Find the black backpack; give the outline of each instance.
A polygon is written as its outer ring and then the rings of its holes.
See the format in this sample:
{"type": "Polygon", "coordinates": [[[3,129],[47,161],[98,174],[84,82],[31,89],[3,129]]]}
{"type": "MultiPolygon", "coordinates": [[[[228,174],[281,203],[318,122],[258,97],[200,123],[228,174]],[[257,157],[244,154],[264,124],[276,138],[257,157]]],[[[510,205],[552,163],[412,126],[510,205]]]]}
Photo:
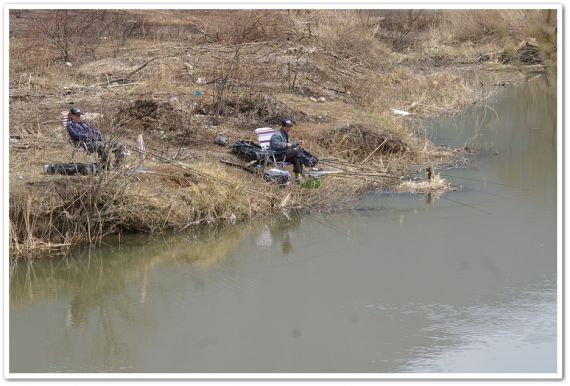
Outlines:
{"type": "Polygon", "coordinates": [[[299,148],[299,150],[298,155],[302,162],[304,166],[309,167],[313,167],[318,163],[318,159],[306,150],[302,148],[299,148]]]}
{"type": "MultiPolygon", "coordinates": [[[[238,158],[245,160],[246,162],[255,161],[260,161],[265,159],[266,155],[259,144],[251,141],[237,140],[231,147],[232,152],[234,152],[238,158]]],[[[318,159],[311,154],[306,150],[302,148],[299,148],[298,156],[305,167],[314,167],[318,163],[318,159]]]]}
{"type": "Polygon", "coordinates": [[[236,154],[238,158],[245,160],[247,162],[257,160],[263,160],[262,150],[260,146],[252,141],[239,140],[231,146],[232,153],[233,152],[236,154]]]}

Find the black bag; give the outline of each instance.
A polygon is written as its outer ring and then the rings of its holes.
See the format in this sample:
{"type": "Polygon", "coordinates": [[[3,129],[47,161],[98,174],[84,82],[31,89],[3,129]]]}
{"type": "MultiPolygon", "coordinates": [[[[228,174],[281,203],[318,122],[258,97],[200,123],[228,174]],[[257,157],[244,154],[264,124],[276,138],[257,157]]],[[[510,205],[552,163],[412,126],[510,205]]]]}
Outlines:
{"type": "Polygon", "coordinates": [[[264,159],[262,155],[263,151],[259,145],[251,141],[239,140],[232,145],[231,149],[237,156],[237,157],[242,159],[248,162],[251,161],[264,159]]]}
{"type": "Polygon", "coordinates": [[[59,163],[57,164],[44,165],[44,174],[78,175],[76,174],[87,175],[97,174],[99,170],[96,163],[87,164],[83,163],[59,163]]]}
{"type": "Polygon", "coordinates": [[[299,148],[298,155],[302,162],[304,166],[309,167],[313,167],[318,163],[318,159],[311,154],[306,150],[302,148],[299,148]]]}
{"type": "Polygon", "coordinates": [[[288,171],[275,168],[271,168],[273,169],[266,170],[263,176],[263,179],[268,182],[271,182],[276,183],[280,185],[284,185],[288,182],[291,175],[288,171]]]}
{"type": "MultiPolygon", "coordinates": [[[[252,141],[238,140],[231,147],[232,151],[240,158],[247,162],[254,161],[260,161],[266,159],[268,151],[264,151],[259,145],[252,141]]],[[[318,159],[311,154],[306,150],[300,147],[298,149],[298,156],[305,167],[314,167],[318,163],[318,159]]],[[[278,157],[284,152],[275,152],[276,156],[278,157]]]]}

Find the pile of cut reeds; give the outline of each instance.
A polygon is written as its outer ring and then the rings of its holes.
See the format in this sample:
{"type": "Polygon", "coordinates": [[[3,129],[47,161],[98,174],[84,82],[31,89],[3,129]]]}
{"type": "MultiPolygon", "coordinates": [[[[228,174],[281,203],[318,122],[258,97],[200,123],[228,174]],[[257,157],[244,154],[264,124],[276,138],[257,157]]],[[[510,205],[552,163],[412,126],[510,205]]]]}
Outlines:
{"type": "Polygon", "coordinates": [[[373,128],[358,124],[350,124],[347,126],[326,131],[317,137],[317,143],[322,147],[329,150],[336,157],[353,162],[361,162],[379,156],[389,154],[400,154],[408,150],[408,145],[399,138],[392,134],[373,128]]]}
{"type": "Polygon", "coordinates": [[[540,50],[539,45],[531,41],[525,41],[520,43],[515,52],[515,56],[519,59],[521,63],[533,65],[536,64],[542,64],[542,60],[540,54],[540,50]]]}

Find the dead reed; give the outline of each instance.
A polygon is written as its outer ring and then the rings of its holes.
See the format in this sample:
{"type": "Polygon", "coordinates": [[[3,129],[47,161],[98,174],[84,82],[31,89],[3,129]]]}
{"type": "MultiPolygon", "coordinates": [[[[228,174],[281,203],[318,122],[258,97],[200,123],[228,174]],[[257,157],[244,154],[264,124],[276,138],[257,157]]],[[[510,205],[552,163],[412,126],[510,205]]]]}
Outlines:
{"type": "MultiPolygon", "coordinates": [[[[202,11],[198,10],[96,10],[25,10],[10,13],[10,135],[20,135],[26,142],[10,148],[10,218],[9,223],[10,255],[15,258],[30,257],[37,250],[69,247],[81,242],[96,243],[111,233],[183,231],[200,224],[224,224],[281,211],[330,208],[377,184],[398,184],[403,173],[451,161],[455,154],[414,136],[394,110],[404,110],[414,119],[453,113],[492,94],[494,89],[478,85],[495,83],[482,78],[470,83],[450,70],[449,63],[467,57],[472,64],[475,54],[514,51],[522,39],[536,39],[536,45],[521,54],[532,61],[556,61],[555,14],[547,10],[482,10],[454,11],[398,10],[275,10],[202,11]],[[306,139],[310,150],[324,160],[322,164],[343,173],[323,178],[320,189],[301,189],[297,186],[279,187],[264,183],[249,174],[219,164],[221,150],[212,144],[212,135],[222,132],[232,139],[239,139],[256,127],[275,124],[284,114],[298,121],[296,139],[306,139]],[[132,141],[141,133],[163,157],[192,160],[182,168],[149,160],[152,173],[126,176],[120,172],[83,177],[39,176],[42,163],[67,161],[66,136],[59,121],[59,112],[69,107],[69,101],[99,115],[95,123],[108,135],[132,141]],[[59,151],[52,151],[53,143],[59,141],[59,151]],[[66,30],[58,20],[70,21],[66,30]]],[[[495,60],[501,71],[510,68],[495,60]]]]}
{"type": "Polygon", "coordinates": [[[282,187],[265,183],[253,176],[214,162],[202,162],[198,164],[156,165],[151,173],[130,176],[126,176],[119,172],[83,177],[55,177],[49,181],[17,185],[12,188],[10,196],[10,256],[15,259],[31,257],[48,252],[57,253],[79,243],[97,244],[106,236],[122,233],[152,233],[170,231],[180,232],[193,229],[202,224],[233,224],[250,218],[267,215],[284,210],[326,209],[339,204],[370,186],[371,182],[363,179],[355,181],[339,178],[325,178],[320,189],[302,189],[296,185],[282,187]]]}
{"type": "Polygon", "coordinates": [[[352,162],[366,163],[370,158],[385,155],[403,153],[409,148],[402,140],[394,135],[378,129],[372,128],[357,124],[353,124],[345,127],[335,128],[321,133],[317,139],[318,144],[324,148],[328,149],[333,157],[337,157],[352,162]]]}
{"type": "Polygon", "coordinates": [[[396,189],[399,192],[404,192],[414,194],[431,194],[437,197],[446,192],[451,191],[456,189],[452,185],[438,174],[437,174],[429,179],[417,180],[418,181],[411,180],[407,180],[402,182],[396,189]]]}

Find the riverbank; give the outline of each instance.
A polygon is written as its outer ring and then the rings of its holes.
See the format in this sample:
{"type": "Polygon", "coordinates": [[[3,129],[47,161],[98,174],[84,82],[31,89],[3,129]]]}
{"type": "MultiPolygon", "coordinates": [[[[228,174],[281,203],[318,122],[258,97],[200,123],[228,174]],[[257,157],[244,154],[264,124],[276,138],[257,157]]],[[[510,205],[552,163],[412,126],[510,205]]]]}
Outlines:
{"type": "MultiPolygon", "coordinates": [[[[398,187],[404,174],[463,161],[463,149],[439,148],[410,128],[410,122],[444,114],[456,113],[473,103],[482,103],[500,88],[524,81],[538,70],[525,65],[519,30],[490,38],[486,34],[461,37],[458,30],[436,35],[437,29],[404,24],[399,14],[385,16],[355,12],[241,12],[238,18],[226,12],[189,11],[175,17],[168,10],[147,16],[134,12],[110,14],[132,18],[135,24],[129,39],[120,40],[118,31],[107,30],[109,36],[98,36],[97,45],[82,43],[63,60],[54,56],[54,46],[38,44],[43,37],[31,38],[38,21],[50,14],[31,12],[11,16],[10,75],[10,166],[10,257],[19,259],[59,252],[79,243],[99,243],[106,235],[133,232],[187,231],[203,224],[232,224],[252,217],[298,210],[331,210],[368,189],[398,187]],[[254,128],[276,125],[284,115],[298,122],[292,136],[305,141],[305,147],[323,161],[318,166],[326,170],[345,170],[344,176],[324,176],[320,189],[303,189],[296,185],[276,186],[245,172],[220,164],[220,160],[239,162],[227,149],[213,143],[220,133],[231,143],[239,139],[255,140],[254,128]],[[105,133],[133,147],[139,134],[145,137],[147,156],[144,174],[124,173],[139,161],[133,153],[124,168],[94,176],[71,177],[42,175],[43,164],[70,161],[71,150],[59,119],[71,102],[89,114],[86,119],[105,133]],[[393,138],[405,144],[404,151],[382,151],[384,138],[393,138]],[[466,66],[474,76],[460,75],[466,66]]],[[[552,46],[539,39],[540,66],[553,66],[552,46]]],[[[441,32],[453,26],[444,19],[430,19],[441,32]]],[[[426,16],[411,13],[418,24],[426,16]]],[[[542,15],[529,13],[527,23],[542,15]]],[[[73,160],[91,160],[82,153],[73,160]]]]}

